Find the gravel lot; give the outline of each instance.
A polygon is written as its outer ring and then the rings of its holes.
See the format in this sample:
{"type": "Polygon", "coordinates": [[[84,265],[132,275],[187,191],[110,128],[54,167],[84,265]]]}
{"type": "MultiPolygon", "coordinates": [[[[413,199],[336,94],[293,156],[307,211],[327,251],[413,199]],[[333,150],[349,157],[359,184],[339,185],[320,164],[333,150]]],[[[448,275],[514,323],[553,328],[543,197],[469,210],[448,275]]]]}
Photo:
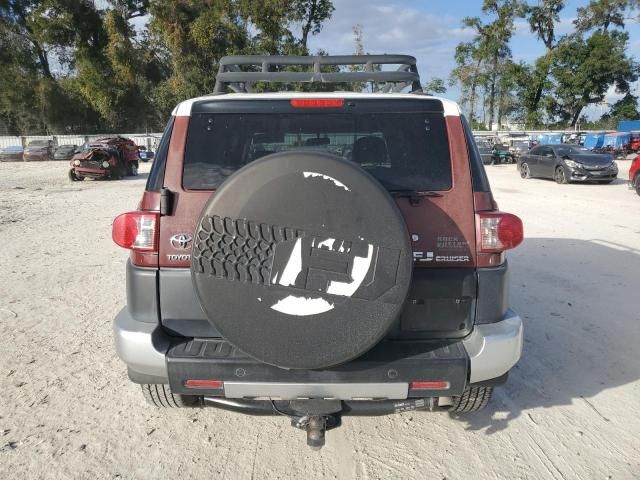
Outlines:
{"type": "MultiPolygon", "coordinates": [[[[327,446],[319,453],[307,449],[303,432],[291,428],[286,418],[250,417],[212,409],[163,411],[145,407],[140,390],[129,382],[112,346],[111,321],[125,300],[124,269],[126,254],[111,243],[110,224],[116,214],[135,208],[143,188],[148,165],[138,178],[114,182],[88,181],[70,184],[66,177],[67,163],[0,163],[0,479],[205,478],[435,478],[628,479],[640,477],[640,312],[638,296],[640,273],[640,197],[628,190],[622,178],[612,185],[560,185],[544,180],[521,180],[512,165],[488,167],[494,193],[501,207],[524,218],[526,242],[510,255],[512,304],[526,322],[525,354],[505,386],[498,389],[487,410],[463,419],[453,419],[446,413],[413,413],[377,418],[345,418],[343,428],[327,433],[327,446]]],[[[629,161],[621,161],[621,176],[626,178],[629,161]]]]}

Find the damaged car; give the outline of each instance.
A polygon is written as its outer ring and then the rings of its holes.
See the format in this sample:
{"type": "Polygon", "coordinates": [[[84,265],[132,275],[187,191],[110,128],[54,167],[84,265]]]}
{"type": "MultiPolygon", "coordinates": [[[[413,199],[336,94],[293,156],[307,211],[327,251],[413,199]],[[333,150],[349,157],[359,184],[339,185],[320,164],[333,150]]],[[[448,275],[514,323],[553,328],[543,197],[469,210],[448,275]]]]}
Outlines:
{"type": "Polygon", "coordinates": [[[139,161],[137,145],[131,140],[124,137],[109,137],[99,139],[84,145],[81,151],[72,157],[70,162],[71,168],[68,174],[71,181],[81,181],[86,178],[103,179],[118,179],[128,176],[136,176],[138,172],[139,161]]]}

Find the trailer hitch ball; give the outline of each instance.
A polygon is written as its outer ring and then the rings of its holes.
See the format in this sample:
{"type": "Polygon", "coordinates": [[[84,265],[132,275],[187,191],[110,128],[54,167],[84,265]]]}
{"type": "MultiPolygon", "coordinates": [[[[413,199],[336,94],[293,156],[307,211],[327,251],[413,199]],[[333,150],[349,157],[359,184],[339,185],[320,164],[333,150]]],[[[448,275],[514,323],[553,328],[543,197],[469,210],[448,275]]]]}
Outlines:
{"type": "Polygon", "coordinates": [[[308,420],[306,427],[307,437],[307,445],[315,450],[320,450],[325,444],[326,419],[322,416],[311,416],[308,420]]]}

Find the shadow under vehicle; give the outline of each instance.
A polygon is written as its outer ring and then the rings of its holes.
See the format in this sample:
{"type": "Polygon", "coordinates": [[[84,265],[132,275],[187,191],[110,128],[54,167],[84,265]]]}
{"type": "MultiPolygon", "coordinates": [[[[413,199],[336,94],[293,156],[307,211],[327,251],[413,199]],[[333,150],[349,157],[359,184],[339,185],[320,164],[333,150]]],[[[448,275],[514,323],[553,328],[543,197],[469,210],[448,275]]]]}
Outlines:
{"type": "Polygon", "coordinates": [[[518,159],[517,164],[522,179],[537,178],[546,178],[553,179],[559,184],[564,184],[572,182],[589,182],[606,184],[614,181],[618,174],[618,167],[611,155],[594,153],[585,148],[570,144],[562,144],[558,145],[539,145],[518,159]]]}

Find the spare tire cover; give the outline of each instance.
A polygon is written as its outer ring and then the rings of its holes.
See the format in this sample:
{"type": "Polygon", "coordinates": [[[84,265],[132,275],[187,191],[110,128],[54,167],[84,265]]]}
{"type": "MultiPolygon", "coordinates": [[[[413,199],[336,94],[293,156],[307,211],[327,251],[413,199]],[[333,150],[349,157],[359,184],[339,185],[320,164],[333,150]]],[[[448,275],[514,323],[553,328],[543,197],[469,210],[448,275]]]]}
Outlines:
{"type": "Polygon", "coordinates": [[[229,177],[204,207],[194,237],[191,272],[197,295],[209,320],[228,341],[257,360],[284,368],[323,368],[346,362],[357,357],[379,342],[400,314],[411,282],[412,254],[406,224],[395,202],[384,188],[357,164],[324,152],[291,151],[269,155],[249,164],[229,177]]]}

